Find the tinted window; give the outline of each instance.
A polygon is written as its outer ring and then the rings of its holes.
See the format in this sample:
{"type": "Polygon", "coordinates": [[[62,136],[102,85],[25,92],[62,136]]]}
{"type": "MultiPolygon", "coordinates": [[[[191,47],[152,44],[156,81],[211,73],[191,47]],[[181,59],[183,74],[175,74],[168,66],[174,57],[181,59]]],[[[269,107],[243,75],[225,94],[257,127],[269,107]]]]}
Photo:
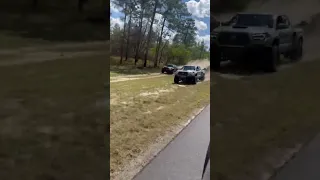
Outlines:
{"type": "Polygon", "coordinates": [[[195,70],[195,66],[185,66],[184,65],[183,70],[195,70]]]}
{"type": "Polygon", "coordinates": [[[290,23],[287,17],[286,16],[282,16],[283,22],[285,24],[288,26],[290,25],[290,23]]]}
{"type": "Polygon", "coordinates": [[[277,24],[283,24],[284,22],[284,18],[283,20],[282,16],[278,16],[277,19],[277,24]]]}
{"type": "Polygon", "coordinates": [[[266,27],[273,28],[273,19],[272,15],[265,15],[247,14],[240,14],[236,16],[230,21],[236,26],[242,26],[251,27],[249,26],[256,27],[266,27]]]}

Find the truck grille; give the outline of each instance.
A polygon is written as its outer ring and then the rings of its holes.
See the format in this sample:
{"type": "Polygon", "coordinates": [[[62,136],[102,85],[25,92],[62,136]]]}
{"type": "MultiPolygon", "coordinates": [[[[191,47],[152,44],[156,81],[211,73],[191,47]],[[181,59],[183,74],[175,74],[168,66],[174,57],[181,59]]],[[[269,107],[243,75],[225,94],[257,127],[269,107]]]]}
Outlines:
{"type": "Polygon", "coordinates": [[[178,75],[188,76],[187,75],[189,74],[186,72],[179,72],[178,75]]]}
{"type": "Polygon", "coordinates": [[[219,44],[224,45],[233,45],[244,46],[249,44],[250,42],[249,35],[247,33],[243,33],[225,32],[221,32],[218,38],[219,44]]]}

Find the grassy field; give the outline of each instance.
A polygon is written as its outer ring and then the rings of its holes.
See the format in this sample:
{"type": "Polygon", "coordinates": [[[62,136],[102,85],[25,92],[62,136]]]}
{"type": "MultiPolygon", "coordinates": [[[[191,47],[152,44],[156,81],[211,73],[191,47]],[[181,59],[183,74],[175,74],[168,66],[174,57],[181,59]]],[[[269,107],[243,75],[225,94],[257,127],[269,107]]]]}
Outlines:
{"type": "Polygon", "coordinates": [[[116,172],[120,171],[129,163],[147,150],[149,146],[154,143],[156,139],[162,136],[171,129],[186,122],[187,119],[191,112],[208,104],[210,100],[210,81],[200,83],[197,85],[187,85],[185,86],[173,84],[173,76],[165,76],[149,79],[142,79],[123,82],[110,83],[110,118],[110,153],[111,159],[110,163],[112,176],[116,172]],[[183,103],[183,108],[180,107],[183,103]]]}
{"type": "Polygon", "coordinates": [[[119,65],[120,59],[120,57],[116,56],[111,56],[110,59],[110,76],[112,77],[126,75],[137,75],[141,74],[160,73],[161,71],[161,67],[162,69],[163,64],[160,64],[158,68],[154,68],[153,66],[153,62],[152,62],[148,60],[147,63],[148,66],[146,68],[142,68],[143,66],[143,62],[140,58],[139,60],[137,64],[138,65],[134,65],[134,60],[133,58],[129,58],[126,62],[123,58],[123,64],[119,65]]]}
{"type": "Polygon", "coordinates": [[[107,120],[108,114],[108,88],[109,74],[108,69],[109,63],[106,59],[108,53],[89,57],[65,59],[33,64],[0,67],[0,80],[1,84],[0,93],[0,170],[0,179],[12,180],[21,179],[29,180],[42,179],[109,179],[106,147],[108,134],[107,120]]]}
{"type": "Polygon", "coordinates": [[[249,76],[239,80],[228,80],[213,74],[211,80],[214,85],[211,92],[212,119],[211,122],[211,139],[212,149],[211,158],[212,160],[211,175],[213,179],[226,180],[258,180],[273,173],[274,169],[281,165],[284,156],[287,156],[291,150],[307,141],[320,131],[320,112],[318,107],[320,106],[320,99],[319,94],[320,90],[319,79],[319,73],[320,61],[315,61],[295,65],[291,68],[273,74],[249,76]]]}

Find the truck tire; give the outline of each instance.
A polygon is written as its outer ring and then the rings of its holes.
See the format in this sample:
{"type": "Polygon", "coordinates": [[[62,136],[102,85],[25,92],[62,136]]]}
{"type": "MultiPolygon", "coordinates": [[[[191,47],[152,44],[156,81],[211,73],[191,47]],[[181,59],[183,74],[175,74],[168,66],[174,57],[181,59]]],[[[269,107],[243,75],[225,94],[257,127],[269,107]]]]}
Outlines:
{"type": "Polygon", "coordinates": [[[197,84],[197,77],[195,75],[191,80],[192,85],[193,84],[197,84]]]}
{"type": "Polygon", "coordinates": [[[277,44],[273,44],[273,45],[271,49],[272,50],[267,51],[267,57],[266,55],[264,59],[265,71],[268,72],[275,72],[277,71],[277,67],[279,63],[280,59],[279,45],[277,44]]]}
{"type": "Polygon", "coordinates": [[[205,75],[204,75],[199,79],[202,81],[206,80],[205,79],[205,75]]]}
{"type": "Polygon", "coordinates": [[[161,72],[163,75],[164,71],[164,70],[162,70],[161,72]]]}
{"type": "Polygon", "coordinates": [[[174,78],[174,82],[175,84],[179,84],[179,78],[175,76],[174,78]]]}
{"type": "Polygon", "coordinates": [[[292,61],[296,61],[301,60],[301,59],[303,55],[303,39],[301,38],[297,39],[299,40],[294,40],[293,45],[292,44],[293,48],[289,56],[291,60],[292,61]]]}

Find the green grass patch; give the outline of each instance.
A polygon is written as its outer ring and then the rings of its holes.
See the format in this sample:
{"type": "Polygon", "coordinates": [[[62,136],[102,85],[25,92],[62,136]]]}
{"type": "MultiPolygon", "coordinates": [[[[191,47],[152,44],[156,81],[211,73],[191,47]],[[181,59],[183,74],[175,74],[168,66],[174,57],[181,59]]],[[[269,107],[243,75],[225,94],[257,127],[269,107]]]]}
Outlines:
{"type": "Polygon", "coordinates": [[[168,130],[186,121],[191,112],[198,108],[202,107],[209,103],[210,99],[210,81],[200,83],[196,85],[179,86],[173,83],[173,76],[165,76],[156,78],[135,80],[123,82],[111,83],[110,90],[111,95],[110,118],[110,125],[111,137],[110,135],[111,174],[119,171],[129,162],[145,152],[149,146],[159,137],[163,136],[168,130]],[[181,108],[180,104],[184,104],[184,108],[181,108]]]}

